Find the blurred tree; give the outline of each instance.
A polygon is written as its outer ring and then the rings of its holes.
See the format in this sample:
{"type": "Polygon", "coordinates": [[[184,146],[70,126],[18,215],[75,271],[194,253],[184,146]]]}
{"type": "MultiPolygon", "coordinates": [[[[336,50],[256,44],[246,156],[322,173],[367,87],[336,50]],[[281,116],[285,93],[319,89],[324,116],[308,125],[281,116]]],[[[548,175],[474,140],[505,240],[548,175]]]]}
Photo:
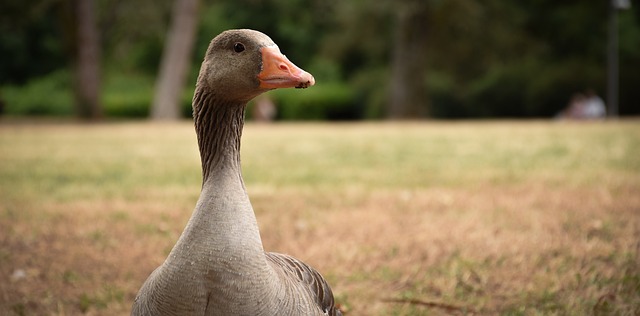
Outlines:
{"type": "Polygon", "coordinates": [[[392,48],[392,60],[391,64],[392,70],[390,96],[388,114],[390,118],[395,119],[420,118],[429,115],[428,102],[428,96],[426,83],[427,63],[427,31],[430,27],[428,23],[428,2],[423,0],[403,0],[396,3],[396,12],[395,29],[392,48]]]}
{"type": "Polygon", "coordinates": [[[393,13],[395,2],[388,0],[375,1],[359,0],[350,1],[335,1],[331,2],[330,24],[322,36],[317,39],[320,44],[317,54],[328,63],[332,63],[339,69],[338,74],[341,81],[346,81],[355,96],[353,102],[355,107],[362,109],[361,117],[372,118],[382,118],[387,114],[388,94],[388,86],[390,82],[390,71],[389,62],[391,58],[391,43],[393,36],[392,27],[394,19],[393,13]]]}
{"type": "Polygon", "coordinates": [[[107,71],[129,73],[141,73],[152,76],[156,76],[158,72],[158,66],[161,60],[163,43],[167,35],[173,0],[138,0],[134,1],[120,0],[97,0],[99,4],[101,37],[103,44],[105,67],[107,71]]]}
{"type": "Polygon", "coordinates": [[[59,21],[60,5],[59,1],[41,0],[26,1],[18,0],[2,0],[0,4],[0,57],[0,84],[25,84],[28,80],[68,66],[67,62],[68,56],[63,35],[59,21]]]}
{"type": "MultiPolygon", "coordinates": [[[[471,1],[461,0],[349,0],[204,0],[195,43],[197,50],[194,54],[185,53],[192,66],[186,66],[188,79],[194,83],[202,56],[211,38],[228,28],[254,28],[271,36],[289,58],[318,77],[318,90],[323,90],[322,100],[339,100],[339,105],[349,107],[350,118],[381,118],[392,114],[390,106],[410,90],[426,100],[406,102],[410,107],[418,105],[411,116],[428,115],[434,117],[549,117],[564,107],[573,93],[590,88],[604,95],[606,71],[605,55],[608,2],[534,0],[523,2],[500,0],[471,1]],[[403,67],[412,67],[407,71],[397,71],[403,67]]],[[[10,102],[9,98],[21,98],[20,88],[32,95],[47,95],[48,87],[72,90],[69,78],[75,59],[79,35],[72,0],[2,0],[0,6],[0,92],[8,104],[26,104],[33,101],[10,102]],[[10,88],[12,93],[1,91],[10,88]]],[[[135,104],[136,113],[150,113],[154,77],[160,79],[157,66],[168,52],[163,52],[163,42],[168,48],[172,32],[166,32],[169,23],[174,24],[177,0],[95,0],[97,7],[104,73],[105,112],[116,105],[125,110],[135,104]]],[[[640,115],[640,89],[636,88],[640,75],[640,4],[620,13],[620,114],[625,115],[640,115]]],[[[178,92],[183,115],[189,112],[189,88],[184,93],[178,92]]],[[[310,100],[291,97],[287,106],[292,107],[310,100]]],[[[320,103],[320,94],[302,93],[307,97],[317,99],[307,103],[320,103]]],[[[15,113],[49,113],[24,109],[15,113]]],[[[40,108],[49,102],[44,98],[38,102],[40,108]]]]}
{"type": "Polygon", "coordinates": [[[199,0],[175,0],[172,15],[172,20],[165,43],[160,69],[156,85],[151,114],[152,119],[159,120],[174,120],[180,118],[180,98],[185,86],[187,76],[191,63],[191,55],[195,40],[197,20],[197,12],[199,0]]]}
{"type": "Polygon", "coordinates": [[[640,82],[640,52],[640,3],[633,1],[633,5],[631,9],[620,12],[619,21],[619,26],[620,34],[619,38],[620,52],[620,57],[619,61],[620,65],[620,91],[619,108],[620,114],[633,115],[640,115],[640,89],[638,89],[638,82],[640,82]]]}
{"type": "Polygon", "coordinates": [[[81,118],[96,119],[101,118],[103,114],[100,102],[100,87],[101,83],[100,76],[100,56],[99,33],[97,27],[95,0],[74,0],[77,25],[77,45],[75,87],[77,113],[81,118]]]}

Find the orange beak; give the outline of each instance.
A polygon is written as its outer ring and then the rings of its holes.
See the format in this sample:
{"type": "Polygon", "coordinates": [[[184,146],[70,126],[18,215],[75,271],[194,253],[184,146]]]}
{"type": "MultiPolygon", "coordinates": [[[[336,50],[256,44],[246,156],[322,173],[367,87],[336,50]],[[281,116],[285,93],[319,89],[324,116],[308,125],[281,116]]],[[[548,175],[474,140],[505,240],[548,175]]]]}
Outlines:
{"type": "Polygon", "coordinates": [[[312,75],[296,66],[281,53],[277,47],[264,47],[260,49],[262,56],[262,70],[257,76],[260,82],[260,88],[266,89],[287,88],[295,87],[296,88],[306,88],[315,84],[315,80],[312,75]]]}

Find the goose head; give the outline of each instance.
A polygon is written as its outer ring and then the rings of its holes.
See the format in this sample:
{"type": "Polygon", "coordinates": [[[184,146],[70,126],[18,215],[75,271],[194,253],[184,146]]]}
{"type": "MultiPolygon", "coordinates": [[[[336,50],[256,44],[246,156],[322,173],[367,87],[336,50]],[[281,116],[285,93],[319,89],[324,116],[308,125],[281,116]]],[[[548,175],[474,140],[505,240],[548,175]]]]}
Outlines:
{"type": "Polygon", "coordinates": [[[243,29],[226,31],[217,36],[211,41],[203,62],[198,80],[197,87],[215,92],[218,98],[223,98],[229,101],[240,101],[245,102],[266,91],[279,88],[306,88],[315,84],[315,80],[312,75],[296,66],[281,53],[278,47],[267,35],[253,30],[243,29]]]}

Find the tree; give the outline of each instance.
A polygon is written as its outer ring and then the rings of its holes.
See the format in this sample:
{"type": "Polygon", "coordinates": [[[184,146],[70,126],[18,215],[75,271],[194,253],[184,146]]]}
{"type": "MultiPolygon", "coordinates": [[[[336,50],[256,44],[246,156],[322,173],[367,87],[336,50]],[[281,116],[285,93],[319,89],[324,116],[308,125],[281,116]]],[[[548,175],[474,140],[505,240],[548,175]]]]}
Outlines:
{"type": "Polygon", "coordinates": [[[190,59],[195,40],[197,19],[197,9],[199,4],[199,0],[175,0],[172,12],[172,20],[165,43],[158,78],[156,84],[151,114],[152,119],[157,120],[177,120],[180,116],[180,99],[186,80],[190,64],[190,59]]]}
{"type": "Polygon", "coordinates": [[[94,0],[75,0],[75,7],[77,26],[77,46],[75,88],[76,104],[79,117],[90,119],[97,119],[103,116],[100,100],[100,60],[99,37],[97,26],[95,11],[95,4],[94,0]]]}
{"type": "Polygon", "coordinates": [[[405,0],[397,4],[396,21],[391,65],[392,69],[390,89],[390,97],[388,114],[391,119],[402,119],[423,117],[429,114],[428,103],[428,94],[426,90],[427,46],[426,32],[427,28],[427,6],[423,0],[405,0]]]}
{"type": "MultiPolygon", "coordinates": [[[[607,20],[609,1],[574,1],[562,2],[547,0],[520,1],[412,0],[351,1],[319,0],[160,0],[89,0],[2,0],[0,4],[0,57],[0,89],[10,86],[25,93],[3,93],[9,114],[19,104],[33,105],[28,96],[43,96],[42,107],[46,108],[53,98],[46,89],[38,93],[29,92],[33,84],[43,80],[67,98],[75,88],[67,79],[71,71],[80,78],[80,45],[79,32],[90,33],[91,27],[80,27],[80,18],[98,19],[100,34],[82,36],[95,43],[94,59],[94,86],[100,87],[100,68],[109,70],[104,78],[110,82],[105,100],[129,100],[148,112],[146,105],[156,104],[154,111],[162,112],[160,102],[168,104],[171,117],[177,117],[185,73],[193,75],[189,63],[199,63],[212,37],[225,29],[243,27],[261,30],[279,43],[281,50],[313,73],[319,83],[334,83],[350,89],[356,97],[351,100],[352,107],[368,118],[409,118],[425,116],[449,118],[470,117],[548,117],[565,107],[571,93],[589,88],[601,94],[605,93],[607,20]],[[188,54],[192,51],[187,32],[178,30],[180,11],[176,8],[200,1],[202,18],[196,43],[199,54],[188,54]],[[95,15],[78,12],[76,6],[95,4],[95,15]],[[156,102],[148,101],[154,94],[146,91],[157,77],[156,102]],[[131,82],[141,82],[142,90],[121,83],[122,77],[131,82]],[[173,13],[171,29],[167,31],[167,20],[173,13]],[[137,97],[119,98],[133,92],[137,97]],[[278,21],[269,18],[276,14],[278,21]]],[[[619,13],[620,115],[638,115],[640,51],[640,4],[619,13]]],[[[77,90],[93,80],[78,79],[77,90]]],[[[87,103],[78,101],[78,109],[88,108],[87,103]]],[[[192,4],[191,22],[195,24],[195,9],[192,4]]],[[[104,109],[112,109],[108,102],[104,109]]],[[[15,113],[32,113],[27,110],[15,113]]]]}

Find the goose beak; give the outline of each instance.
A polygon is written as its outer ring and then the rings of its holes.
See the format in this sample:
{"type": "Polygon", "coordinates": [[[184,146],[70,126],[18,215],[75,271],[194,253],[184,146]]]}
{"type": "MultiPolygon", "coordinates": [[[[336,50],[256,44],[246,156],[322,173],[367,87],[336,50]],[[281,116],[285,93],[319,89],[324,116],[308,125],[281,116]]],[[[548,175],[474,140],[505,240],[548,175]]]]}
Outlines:
{"type": "Polygon", "coordinates": [[[276,46],[264,47],[260,49],[262,56],[262,70],[257,76],[260,83],[259,87],[263,89],[289,88],[293,87],[298,88],[306,88],[315,84],[315,79],[311,74],[301,69],[286,58],[276,46]]]}

